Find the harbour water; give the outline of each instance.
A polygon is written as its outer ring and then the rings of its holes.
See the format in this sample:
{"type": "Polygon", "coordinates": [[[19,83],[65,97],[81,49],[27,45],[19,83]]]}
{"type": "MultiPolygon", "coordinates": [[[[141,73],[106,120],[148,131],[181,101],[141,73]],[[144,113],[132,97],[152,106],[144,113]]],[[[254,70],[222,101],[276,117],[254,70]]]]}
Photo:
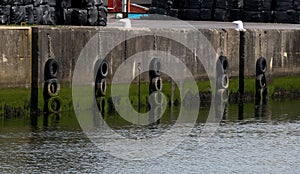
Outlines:
{"type": "MultiPolygon", "coordinates": [[[[194,126],[193,130],[180,145],[170,152],[157,158],[148,160],[130,161],[119,159],[100,149],[88,139],[81,129],[74,114],[66,113],[59,115],[49,115],[46,122],[43,116],[39,116],[37,126],[31,126],[29,116],[6,119],[1,116],[0,137],[0,173],[290,173],[300,173],[300,99],[291,101],[271,101],[265,106],[260,109],[256,109],[253,103],[244,104],[243,114],[239,116],[238,105],[230,104],[227,115],[223,119],[217,131],[205,145],[199,145],[199,137],[204,124],[201,120],[194,126]]],[[[120,134],[135,129],[135,132],[143,132],[143,136],[164,132],[166,128],[171,127],[173,123],[171,119],[149,127],[140,127],[124,125],[120,125],[117,116],[106,114],[105,118],[120,134]]],[[[205,115],[209,108],[201,108],[200,113],[205,115]]]]}

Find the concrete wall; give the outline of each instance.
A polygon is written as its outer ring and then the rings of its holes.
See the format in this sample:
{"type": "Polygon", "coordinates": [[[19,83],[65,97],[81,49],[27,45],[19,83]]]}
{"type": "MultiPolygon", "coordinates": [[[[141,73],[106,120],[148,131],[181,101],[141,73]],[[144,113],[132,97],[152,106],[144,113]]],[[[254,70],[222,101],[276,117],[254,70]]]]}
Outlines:
{"type": "Polygon", "coordinates": [[[24,87],[29,88],[31,83],[31,38],[32,40],[31,33],[31,28],[23,27],[0,27],[0,37],[1,41],[0,48],[0,87],[24,87]]]}
{"type": "MultiPolygon", "coordinates": [[[[195,54],[188,49],[183,47],[180,43],[173,42],[168,39],[159,37],[155,40],[153,36],[146,36],[147,34],[163,32],[177,35],[176,32],[184,32],[186,33],[183,39],[196,45],[202,43],[197,43],[197,39],[193,39],[194,35],[183,29],[173,30],[150,29],[140,28],[142,29],[127,30],[114,28],[84,27],[42,27],[37,28],[38,36],[37,49],[38,47],[38,55],[34,58],[38,59],[39,75],[39,84],[43,83],[43,73],[44,65],[48,57],[48,43],[47,34],[51,36],[53,51],[61,66],[61,70],[59,76],[59,80],[63,83],[70,83],[73,75],[73,71],[78,57],[85,45],[91,37],[100,32],[99,39],[101,38],[101,43],[108,43],[100,45],[99,49],[112,49],[106,58],[111,64],[109,81],[116,69],[128,58],[136,53],[157,48],[158,50],[167,52],[182,59],[193,73],[195,77],[207,77],[206,73],[201,64],[195,62],[195,54]],[[121,37],[126,41],[113,48],[108,48],[111,41],[121,37]],[[144,35],[142,36],[126,40],[130,33],[140,33],[144,35]]],[[[246,45],[245,76],[254,76],[256,60],[261,56],[265,57],[268,61],[269,67],[267,75],[277,76],[292,75],[300,74],[300,30],[272,30],[250,29],[246,31],[246,45]]],[[[229,59],[230,67],[229,76],[238,76],[239,69],[239,32],[231,29],[199,29],[210,42],[218,54],[222,52],[229,59]]],[[[147,76],[142,77],[147,81],[147,76]]],[[[200,55],[206,53],[196,53],[200,55]]]]}
{"type": "MultiPolygon", "coordinates": [[[[175,35],[178,32],[185,32],[187,36],[183,38],[195,44],[202,44],[197,42],[197,39],[190,39],[196,36],[183,29],[148,29],[144,28],[129,30],[114,28],[88,27],[47,27],[34,27],[31,35],[31,28],[20,28],[14,29],[5,27],[0,29],[0,34],[2,42],[0,45],[0,87],[30,87],[31,80],[31,72],[33,72],[32,81],[39,86],[44,82],[44,67],[45,63],[50,56],[48,48],[48,34],[51,39],[51,45],[54,54],[60,65],[59,81],[64,84],[70,84],[78,56],[86,44],[95,34],[100,32],[99,38],[103,44],[99,46],[100,50],[106,48],[112,50],[106,59],[111,63],[109,82],[116,68],[129,57],[138,52],[156,49],[168,52],[182,59],[191,70],[196,77],[206,77],[206,74],[201,64],[195,62],[195,54],[178,43],[171,42],[170,40],[163,38],[156,39],[152,36],[143,36],[128,40],[111,49],[110,47],[110,41],[121,37],[125,40],[132,33],[144,33],[163,32],[175,35]],[[33,47],[31,47],[31,39],[33,38],[33,47]],[[33,50],[32,61],[31,60],[31,51],[33,50]]],[[[267,75],[275,76],[296,75],[300,74],[300,30],[272,30],[250,29],[246,31],[246,55],[245,70],[246,76],[255,76],[255,63],[261,54],[268,60],[269,68],[267,75]]],[[[219,55],[221,52],[228,57],[230,65],[229,76],[238,76],[239,54],[239,32],[232,29],[199,29],[210,42],[219,55]]],[[[147,75],[142,78],[147,81],[147,75]]]]}

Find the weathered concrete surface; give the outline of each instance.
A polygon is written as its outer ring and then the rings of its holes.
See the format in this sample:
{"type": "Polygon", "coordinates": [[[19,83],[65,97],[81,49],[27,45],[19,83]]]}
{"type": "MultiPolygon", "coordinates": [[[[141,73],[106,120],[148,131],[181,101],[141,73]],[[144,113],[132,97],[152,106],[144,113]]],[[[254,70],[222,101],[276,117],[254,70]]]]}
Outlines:
{"type": "MultiPolygon", "coordinates": [[[[229,73],[230,77],[238,75],[239,55],[239,32],[236,31],[226,23],[225,27],[212,29],[206,26],[200,26],[196,27],[198,31],[188,29],[174,24],[175,28],[161,27],[155,28],[155,26],[148,28],[139,27],[130,29],[91,27],[58,26],[60,27],[42,26],[32,28],[34,43],[31,45],[31,28],[24,28],[12,29],[4,27],[0,29],[0,33],[2,41],[0,53],[1,58],[0,65],[1,69],[0,76],[1,87],[29,87],[30,83],[31,72],[34,73],[32,77],[33,84],[40,87],[44,81],[44,66],[49,56],[48,34],[51,39],[51,45],[54,54],[60,65],[59,79],[60,83],[67,84],[71,84],[74,69],[78,58],[83,48],[90,39],[97,34],[99,38],[99,51],[106,49],[112,51],[105,57],[111,64],[110,74],[108,80],[109,83],[114,72],[125,60],[139,52],[150,50],[164,51],[180,58],[189,68],[196,78],[206,78],[207,74],[200,62],[195,61],[195,56],[202,56],[208,54],[195,49],[201,44],[198,40],[197,32],[199,31],[207,38],[218,54],[222,53],[228,57],[230,69],[229,73]],[[154,37],[153,33],[161,33],[166,34],[170,37],[175,36],[179,33],[185,35],[182,39],[195,45],[192,49],[185,48],[182,44],[163,37],[154,37]],[[125,41],[117,45],[111,45],[111,41],[121,38],[125,41]],[[133,34],[142,36],[130,38],[133,34]],[[32,62],[30,58],[33,49],[32,62]]],[[[246,55],[245,70],[246,76],[255,76],[255,61],[261,56],[265,57],[269,64],[269,69],[267,73],[270,76],[276,76],[295,75],[300,74],[300,28],[287,29],[279,25],[278,29],[272,25],[264,29],[262,24],[257,29],[250,24],[246,32],[246,55]]],[[[148,77],[146,75],[141,78],[146,81],[148,77]]],[[[210,22],[208,26],[214,26],[210,22]]]]}
{"type": "Polygon", "coordinates": [[[1,41],[0,48],[0,87],[24,87],[29,88],[31,81],[31,28],[25,27],[0,27],[0,37],[1,41]]]}
{"type": "MultiPolygon", "coordinates": [[[[39,71],[39,84],[43,83],[43,75],[44,65],[49,56],[48,53],[48,43],[47,34],[51,36],[53,51],[61,66],[61,70],[59,76],[60,83],[70,83],[73,75],[73,71],[78,57],[85,45],[91,37],[98,33],[100,42],[105,44],[99,45],[99,50],[104,49],[110,49],[111,51],[106,58],[111,65],[109,80],[110,81],[116,69],[128,58],[139,52],[156,49],[173,55],[180,58],[189,68],[195,77],[206,77],[207,75],[201,63],[195,61],[195,56],[201,56],[207,53],[195,50],[200,43],[197,42],[197,36],[193,35],[188,29],[153,29],[137,28],[129,30],[114,28],[84,27],[38,27],[38,55],[37,55],[39,71]],[[181,32],[185,32],[183,40],[195,44],[195,48],[191,50],[178,43],[166,38],[160,37],[155,38],[152,33],[167,33],[171,37],[181,32]],[[125,41],[114,47],[110,45],[111,41],[121,37],[125,41]],[[131,39],[132,33],[143,35],[131,39]]],[[[245,76],[254,76],[256,60],[261,56],[265,57],[268,60],[269,68],[267,75],[277,76],[292,75],[300,74],[300,30],[272,29],[265,30],[263,29],[248,29],[246,32],[246,49],[245,76]]],[[[198,29],[208,40],[212,45],[218,54],[222,53],[228,57],[230,69],[229,76],[238,76],[239,69],[239,33],[233,29],[198,29]]],[[[142,78],[147,81],[147,75],[142,78]]]]}

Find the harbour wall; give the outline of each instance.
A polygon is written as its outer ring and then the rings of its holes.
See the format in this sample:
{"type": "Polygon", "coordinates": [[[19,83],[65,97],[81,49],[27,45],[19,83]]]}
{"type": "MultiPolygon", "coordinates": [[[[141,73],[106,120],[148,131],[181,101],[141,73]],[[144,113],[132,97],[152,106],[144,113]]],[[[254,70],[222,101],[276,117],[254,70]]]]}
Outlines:
{"type": "MultiPolygon", "coordinates": [[[[230,77],[237,77],[239,73],[239,56],[240,33],[232,29],[197,29],[197,31],[186,29],[164,29],[136,28],[132,29],[116,28],[88,27],[64,26],[41,26],[39,27],[0,27],[0,34],[1,38],[0,51],[0,87],[5,88],[18,87],[35,88],[42,87],[44,80],[44,69],[47,59],[54,55],[58,62],[60,67],[58,79],[62,84],[71,85],[74,70],[78,58],[81,52],[91,38],[97,34],[99,41],[99,50],[104,49],[112,51],[105,58],[110,64],[108,82],[110,82],[116,69],[127,59],[139,52],[151,50],[156,50],[163,51],[180,58],[187,66],[196,78],[206,78],[207,75],[202,65],[194,58],[206,53],[197,53],[197,49],[200,44],[198,38],[199,32],[205,36],[217,53],[225,55],[229,61],[229,71],[228,73],[230,77]],[[177,42],[174,42],[167,38],[161,37],[155,37],[155,33],[162,33],[169,36],[181,34],[184,41],[194,44],[194,48],[190,49],[177,42]],[[125,41],[117,45],[110,45],[111,41],[121,39],[125,41]],[[133,32],[136,37],[131,38],[133,32]]],[[[245,76],[254,77],[256,60],[261,56],[267,58],[268,66],[267,77],[273,78],[277,76],[295,76],[300,74],[300,30],[294,29],[249,29],[246,31],[245,56],[245,76]]],[[[143,75],[142,79],[147,81],[147,75],[143,75]]]]}

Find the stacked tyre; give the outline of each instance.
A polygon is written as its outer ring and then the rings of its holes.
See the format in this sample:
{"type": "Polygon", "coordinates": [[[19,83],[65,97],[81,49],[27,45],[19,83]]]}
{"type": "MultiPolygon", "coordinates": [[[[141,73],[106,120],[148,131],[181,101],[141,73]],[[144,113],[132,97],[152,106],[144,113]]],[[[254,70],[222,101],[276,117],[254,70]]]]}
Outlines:
{"type": "Polygon", "coordinates": [[[150,7],[149,12],[151,14],[155,14],[166,15],[174,17],[178,17],[178,14],[179,0],[153,0],[150,7]]]}
{"type": "Polygon", "coordinates": [[[151,99],[150,97],[150,100],[151,104],[157,105],[161,105],[162,103],[163,96],[162,96],[161,92],[163,88],[163,82],[161,76],[161,63],[159,59],[157,58],[155,58],[151,60],[149,70],[149,77],[150,81],[149,88],[149,95],[153,94],[151,99]]]}
{"type": "Polygon", "coordinates": [[[106,79],[109,72],[109,65],[107,61],[105,60],[101,60],[99,59],[96,63],[94,68],[95,76],[95,94],[96,98],[103,97],[106,95],[107,85],[106,79]]]}
{"type": "Polygon", "coordinates": [[[164,1],[156,0],[152,0],[152,6],[150,9],[150,13],[162,14],[171,16],[175,13],[177,18],[185,20],[198,20],[229,21],[242,20],[248,22],[267,22],[290,23],[300,23],[300,0],[162,0],[164,1]]]}
{"type": "Polygon", "coordinates": [[[5,0],[1,1],[0,2],[0,24],[22,24],[20,23],[24,22],[27,24],[44,24],[48,25],[57,23],[56,22],[56,17],[55,10],[56,0],[48,0],[50,1],[40,0],[33,1],[31,0],[9,0],[3,1],[5,0]]]}
{"type": "Polygon", "coordinates": [[[229,9],[228,16],[228,21],[232,21],[241,20],[242,18],[243,3],[243,0],[227,0],[229,9]]]}
{"type": "Polygon", "coordinates": [[[106,26],[107,24],[107,10],[103,5],[103,4],[102,0],[61,0],[61,2],[58,8],[59,10],[59,24],[68,25],[77,25],[102,26],[106,26]]]}
{"type": "Polygon", "coordinates": [[[265,74],[267,70],[267,62],[265,58],[263,57],[261,57],[257,60],[256,65],[256,92],[255,99],[257,104],[261,103],[259,102],[264,102],[266,101],[267,93],[267,85],[266,78],[265,74]]]}
{"type": "Polygon", "coordinates": [[[30,24],[52,25],[61,24],[84,25],[95,25],[106,26],[107,22],[107,9],[103,5],[102,0],[0,0],[0,24],[4,25],[7,24],[19,24],[23,23],[30,24]]]}
{"type": "Polygon", "coordinates": [[[274,12],[273,21],[277,23],[298,23],[300,22],[299,17],[299,5],[300,1],[294,0],[276,0],[276,2],[274,12]]]}
{"type": "Polygon", "coordinates": [[[44,79],[45,79],[43,92],[44,102],[44,112],[47,113],[59,113],[61,110],[61,100],[59,96],[60,89],[60,85],[57,78],[58,76],[59,69],[59,65],[56,59],[51,58],[49,59],[48,59],[45,65],[44,72],[44,79]]]}
{"type": "Polygon", "coordinates": [[[229,77],[227,73],[228,71],[228,60],[226,56],[220,56],[217,62],[216,69],[216,77],[217,75],[216,83],[217,95],[217,99],[220,99],[220,101],[224,101],[223,102],[228,100],[228,93],[229,81],[229,77]]]}
{"type": "Polygon", "coordinates": [[[246,0],[248,1],[244,1],[244,8],[243,17],[243,21],[254,22],[270,22],[272,19],[272,13],[271,8],[272,0],[246,0]]]}

